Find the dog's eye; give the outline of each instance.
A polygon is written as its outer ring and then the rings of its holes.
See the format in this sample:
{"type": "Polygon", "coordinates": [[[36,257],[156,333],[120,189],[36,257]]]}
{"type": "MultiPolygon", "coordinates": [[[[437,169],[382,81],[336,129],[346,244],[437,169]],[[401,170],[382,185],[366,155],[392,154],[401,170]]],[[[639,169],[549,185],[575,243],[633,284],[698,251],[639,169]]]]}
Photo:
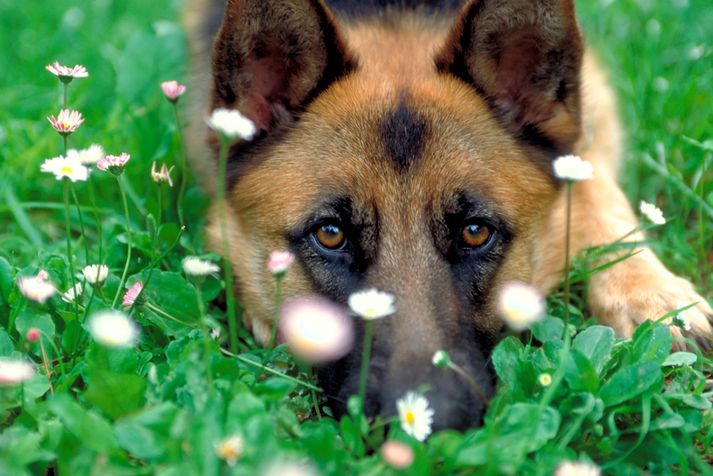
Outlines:
{"type": "Polygon", "coordinates": [[[346,245],[346,237],[342,228],[334,224],[330,223],[322,225],[315,231],[314,236],[318,243],[323,247],[329,250],[340,250],[346,245]]]}
{"type": "Polygon", "coordinates": [[[490,241],[492,234],[492,230],[487,224],[480,222],[473,222],[465,225],[462,229],[460,238],[462,247],[469,249],[476,249],[485,246],[490,241]]]}

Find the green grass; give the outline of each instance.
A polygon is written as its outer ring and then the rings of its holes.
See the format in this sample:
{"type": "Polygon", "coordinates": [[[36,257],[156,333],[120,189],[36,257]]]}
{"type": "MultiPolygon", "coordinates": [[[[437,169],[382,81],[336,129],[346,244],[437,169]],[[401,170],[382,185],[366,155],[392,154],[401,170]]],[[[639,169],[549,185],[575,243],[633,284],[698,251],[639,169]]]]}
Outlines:
{"type": "MultiPolygon", "coordinates": [[[[263,351],[252,345],[239,362],[225,355],[204,332],[193,287],[179,274],[182,257],[203,252],[202,235],[205,198],[194,184],[188,187],[185,211],[189,226],[178,242],[177,216],[172,207],[165,207],[159,221],[158,192],[149,174],[152,161],[174,163],[180,155],[173,113],[157,87],[161,80],[185,77],[185,38],[178,22],[181,1],[20,2],[0,0],[0,65],[0,222],[0,356],[26,356],[41,363],[39,347],[24,340],[25,329],[39,326],[58,348],[62,363],[53,362],[53,397],[42,371],[23,389],[0,387],[0,475],[43,474],[51,466],[63,474],[254,474],[279,455],[289,458],[309,457],[322,473],[388,474],[376,451],[386,435],[407,442],[417,455],[409,474],[549,474],[562,459],[593,460],[611,474],[638,474],[711,473],[713,422],[711,410],[711,358],[699,355],[695,364],[677,367],[665,362],[670,341],[664,325],[642,325],[633,340],[614,342],[607,330],[593,325],[577,293],[573,313],[579,331],[563,372],[563,382],[549,396],[537,383],[537,375],[559,369],[562,305],[559,292],[549,300],[551,317],[535,328],[530,345],[510,337],[499,346],[492,359],[503,383],[480,430],[434,434],[425,445],[417,444],[395,427],[371,428],[356,408],[343,420],[309,418],[313,396],[297,383],[267,373],[250,360],[308,381],[284,350],[263,351]],[[72,148],[101,143],[109,153],[131,152],[127,175],[135,251],[128,282],[150,279],[146,297],[163,312],[191,322],[186,327],[142,306],[134,314],[145,331],[139,351],[107,351],[87,341],[72,307],[55,298],[45,307],[28,304],[13,285],[17,277],[45,268],[63,291],[68,288],[62,185],[38,168],[43,159],[61,154],[61,141],[44,118],[60,109],[62,88],[43,66],[56,59],[65,64],[84,63],[92,76],[71,84],[69,104],[85,113],[86,123],[69,139],[72,148]],[[215,456],[214,444],[234,432],[245,438],[245,454],[238,465],[230,469],[215,456]]],[[[587,40],[600,53],[618,93],[629,140],[621,184],[634,204],[641,198],[659,204],[670,222],[649,232],[652,246],[672,270],[692,280],[709,300],[713,286],[713,74],[713,4],[706,0],[648,1],[577,1],[587,40]]],[[[93,213],[89,185],[77,184],[87,240],[79,239],[79,215],[72,209],[73,247],[79,265],[103,261],[112,269],[104,294],[113,298],[126,256],[126,230],[116,182],[110,175],[95,171],[91,180],[98,207],[93,213]]],[[[225,325],[220,279],[209,278],[201,288],[212,319],[225,325]]],[[[90,309],[104,307],[97,295],[90,309]]],[[[46,352],[57,357],[48,340],[46,352]]]]}

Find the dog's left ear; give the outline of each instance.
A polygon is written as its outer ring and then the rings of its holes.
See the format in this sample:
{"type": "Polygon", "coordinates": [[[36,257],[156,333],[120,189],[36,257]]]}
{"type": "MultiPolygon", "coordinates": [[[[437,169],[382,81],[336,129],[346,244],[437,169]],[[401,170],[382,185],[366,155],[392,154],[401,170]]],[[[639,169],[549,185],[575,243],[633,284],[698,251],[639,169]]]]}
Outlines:
{"type": "Polygon", "coordinates": [[[322,0],[227,0],[223,23],[213,47],[213,81],[212,108],[236,109],[253,121],[260,130],[269,131],[282,122],[294,119],[308,102],[332,83],[355,68],[357,63],[347,49],[330,12],[322,0]]]}
{"type": "Polygon", "coordinates": [[[580,132],[580,98],[579,83],[583,49],[581,37],[575,16],[573,0],[470,0],[466,6],[441,51],[436,55],[435,62],[439,71],[452,74],[469,83],[484,97],[501,123],[521,140],[557,153],[570,151],[580,132]]]}

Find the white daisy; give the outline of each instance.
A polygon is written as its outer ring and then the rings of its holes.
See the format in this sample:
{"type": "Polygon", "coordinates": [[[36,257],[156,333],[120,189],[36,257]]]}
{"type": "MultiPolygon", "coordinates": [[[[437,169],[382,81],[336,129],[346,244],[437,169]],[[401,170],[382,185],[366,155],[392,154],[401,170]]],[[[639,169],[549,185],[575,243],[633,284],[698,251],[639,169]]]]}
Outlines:
{"type": "Polygon", "coordinates": [[[284,274],[294,261],[295,258],[293,254],[288,251],[273,251],[270,255],[267,264],[268,270],[274,275],[280,275],[284,274]]]}
{"type": "Polygon", "coordinates": [[[82,272],[85,279],[88,283],[92,285],[101,284],[106,280],[108,276],[109,270],[107,266],[102,264],[93,264],[85,267],[82,272]]]}
{"type": "Polygon", "coordinates": [[[541,319],[544,315],[545,311],[545,300],[539,291],[532,286],[522,282],[516,281],[512,281],[504,284],[500,289],[497,302],[497,311],[501,318],[515,331],[522,331],[541,319]]]}
{"type": "Polygon", "coordinates": [[[193,276],[205,276],[218,273],[220,271],[220,267],[214,263],[192,256],[184,258],[182,264],[185,274],[193,276]]]}
{"type": "Polygon", "coordinates": [[[99,343],[107,347],[114,348],[129,348],[135,346],[138,341],[139,335],[139,330],[136,324],[127,315],[120,311],[110,310],[98,312],[91,316],[88,325],[89,331],[93,338],[99,343]]]}
{"type": "Polygon", "coordinates": [[[67,178],[73,182],[80,181],[87,181],[89,174],[89,169],[80,162],[76,157],[72,158],[66,158],[62,156],[58,156],[58,157],[47,159],[42,163],[40,169],[42,172],[54,174],[57,180],[67,178]]]}
{"type": "Polygon", "coordinates": [[[362,291],[356,292],[350,295],[348,301],[349,306],[352,311],[364,319],[369,320],[379,319],[392,314],[396,311],[394,294],[380,291],[376,289],[369,289],[362,291]]]}
{"type": "Polygon", "coordinates": [[[433,419],[434,412],[429,406],[427,399],[418,393],[410,392],[406,394],[406,396],[396,401],[396,404],[402,429],[408,434],[419,441],[423,441],[430,435],[433,419]]]}
{"type": "Polygon", "coordinates": [[[555,176],[563,180],[572,181],[574,182],[591,179],[593,178],[593,169],[591,163],[583,160],[578,156],[574,155],[564,155],[556,159],[553,163],[553,165],[555,176]]]}
{"type": "Polygon", "coordinates": [[[74,287],[70,289],[63,293],[61,297],[64,302],[70,303],[74,302],[77,297],[82,295],[83,291],[82,283],[76,283],[74,287]]]}
{"type": "Polygon", "coordinates": [[[28,362],[21,360],[6,358],[0,358],[0,386],[10,386],[20,384],[30,379],[34,374],[34,367],[28,362]]]}
{"type": "Polygon", "coordinates": [[[237,461],[243,453],[244,441],[240,435],[232,435],[215,444],[215,451],[217,456],[221,459],[227,462],[229,466],[234,466],[237,461]]]}
{"type": "Polygon", "coordinates": [[[35,276],[29,276],[18,278],[17,285],[22,294],[28,299],[43,304],[58,291],[53,284],[49,282],[47,272],[41,271],[35,276]]]}
{"type": "Polygon", "coordinates": [[[219,108],[214,110],[210,116],[206,120],[207,125],[212,129],[229,139],[239,138],[248,141],[253,139],[257,131],[255,125],[252,121],[236,110],[231,110],[223,108],[219,108]]]}
{"type": "Polygon", "coordinates": [[[96,164],[106,156],[105,152],[101,146],[97,144],[94,144],[89,147],[81,150],[71,149],[67,151],[67,158],[70,159],[76,160],[85,165],[91,165],[96,164]]]}
{"type": "Polygon", "coordinates": [[[558,466],[555,471],[554,476],[599,476],[601,472],[600,468],[593,464],[585,462],[565,461],[558,466]]]}
{"type": "Polygon", "coordinates": [[[650,221],[654,224],[659,225],[664,225],[666,221],[662,211],[656,205],[649,203],[645,201],[641,201],[639,205],[639,209],[642,214],[650,221]]]}

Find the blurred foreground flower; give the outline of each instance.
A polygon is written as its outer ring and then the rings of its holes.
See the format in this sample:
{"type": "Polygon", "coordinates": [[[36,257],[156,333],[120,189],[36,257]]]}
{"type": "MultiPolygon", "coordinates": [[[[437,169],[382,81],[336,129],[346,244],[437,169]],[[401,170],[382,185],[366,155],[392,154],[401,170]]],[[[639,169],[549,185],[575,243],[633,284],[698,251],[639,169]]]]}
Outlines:
{"type": "Polygon", "coordinates": [[[41,335],[41,332],[39,328],[33,327],[28,330],[26,335],[26,339],[31,342],[33,342],[33,343],[38,341],[41,335]]]}
{"type": "Polygon", "coordinates": [[[547,373],[543,373],[538,376],[538,383],[543,387],[547,387],[552,384],[552,378],[551,374],[547,373]]]}
{"type": "Polygon", "coordinates": [[[114,348],[129,348],[135,346],[138,341],[139,334],[139,330],[136,324],[127,315],[120,311],[109,310],[98,312],[92,315],[89,320],[88,327],[90,333],[95,341],[107,347],[114,348]]]}
{"type": "Polygon", "coordinates": [[[34,367],[28,362],[21,360],[6,358],[0,358],[0,386],[11,386],[20,384],[30,379],[34,374],[34,367]]]}
{"type": "Polygon", "coordinates": [[[639,209],[642,214],[651,222],[656,225],[664,225],[666,221],[662,211],[658,207],[653,204],[649,203],[645,201],[641,201],[639,205],[639,209]]]}
{"type": "Polygon", "coordinates": [[[184,94],[186,90],[186,86],[181,84],[174,80],[163,82],[161,84],[161,88],[163,92],[166,97],[170,102],[174,103],[184,94]]]}
{"type": "Polygon", "coordinates": [[[210,116],[206,120],[207,125],[212,129],[224,137],[230,139],[238,138],[249,141],[253,139],[257,131],[254,123],[238,111],[220,108],[214,110],[210,116]]]}
{"type": "Polygon", "coordinates": [[[311,363],[322,363],[339,359],[350,351],[353,345],[353,323],[341,308],[324,298],[317,296],[306,297],[287,300],[282,308],[280,322],[280,333],[290,349],[295,355],[311,363]]]}
{"type": "Polygon", "coordinates": [[[556,476],[599,476],[601,472],[600,468],[598,466],[585,462],[565,461],[558,466],[554,474],[556,476]]]}
{"type": "Polygon", "coordinates": [[[107,171],[111,173],[116,176],[118,176],[122,174],[127,162],[130,160],[131,156],[123,151],[119,156],[107,155],[98,161],[96,165],[98,169],[103,171],[107,171]]]}
{"type": "Polygon", "coordinates": [[[351,310],[365,320],[372,320],[382,318],[395,313],[395,297],[390,293],[380,291],[376,289],[370,289],[353,293],[349,296],[348,303],[351,310]]]}
{"type": "Polygon", "coordinates": [[[57,180],[61,180],[66,178],[73,182],[82,181],[87,181],[89,174],[89,169],[85,166],[76,158],[66,158],[62,156],[58,156],[58,157],[47,159],[42,163],[40,168],[41,172],[50,173],[54,174],[57,180]]]}
{"type": "Polygon", "coordinates": [[[102,264],[93,264],[85,267],[82,272],[85,279],[89,284],[94,285],[100,285],[107,279],[109,270],[107,266],[102,264]]]}
{"type": "Polygon", "coordinates": [[[161,166],[160,170],[156,170],[156,162],[152,162],[151,176],[153,181],[160,184],[164,182],[168,183],[169,187],[173,187],[173,183],[170,174],[174,168],[172,165],[169,169],[164,162],[161,166]]]}
{"type": "Polygon", "coordinates": [[[291,252],[287,251],[276,251],[271,251],[267,264],[268,270],[274,275],[283,275],[292,264],[295,258],[291,252]]]}
{"type": "Polygon", "coordinates": [[[261,476],[318,476],[319,474],[312,464],[312,463],[307,460],[302,461],[281,459],[271,463],[266,469],[261,472],[261,476]]]}
{"type": "Polygon", "coordinates": [[[17,282],[18,287],[21,292],[26,298],[39,303],[43,304],[58,291],[53,284],[49,282],[47,272],[41,271],[35,276],[20,277],[17,282]]]}
{"type": "Polygon", "coordinates": [[[93,144],[89,147],[81,150],[71,149],[67,151],[67,158],[78,161],[84,165],[91,165],[96,164],[105,157],[105,153],[102,147],[97,144],[93,144]]]}
{"type": "Polygon", "coordinates": [[[582,160],[579,156],[573,155],[564,155],[556,159],[553,163],[554,172],[556,177],[563,180],[574,182],[591,179],[593,178],[593,170],[592,165],[590,162],[582,160]]]}
{"type": "Polygon", "coordinates": [[[214,263],[192,256],[190,256],[183,259],[182,265],[184,273],[191,276],[205,276],[215,274],[220,271],[220,267],[214,263]]]}
{"type": "Polygon", "coordinates": [[[396,469],[405,469],[413,464],[414,456],[413,450],[406,444],[395,440],[391,440],[384,443],[381,448],[381,456],[388,465],[396,469]]]}
{"type": "Polygon", "coordinates": [[[516,331],[522,331],[541,319],[544,315],[545,311],[545,300],[539,291],[532,286],[522,282],[516,281],[504,283],[499,292],[497,306],[498,315],[508,324],[510,328],[516,331]]]}
{"type": "Polygon", "coordinates": [[[240,435],[231,435],[215,445],[215,451],[217,456],[222,460],[226,461],[229,466],[234,466],[242,454],[243,453],[244,441],[240,435]]]}
{"type": "Polygon", "coordinates": [[[57,61],[56,61],[51,64],[44,67],[45,69],[60,79],[64,83],[69,83],[75,78],[84,78],[88,77],[88,73],[85,67],[81,65],[75,65],[74,67],[70,67],[62,65],[57,61]]]}
{"type": "Polygon", "coordinates": [[[423,396],[414,392],[409,392],[402,398],[396,401],[396,406],[398,411],[401,427],[405,432],[419,441],[423,441],[430,435],[433,419],[434,412],[429,406],[428,400],[423,396]]]}
{"type": "Polygon", "coordinates": [[[140,280],[130,287],[123,297],[122,301],[122,305],[127,308],[135,305],[143,289],[143,284],[140,280]]]}
{"type": "Polygon", "coordinates": [[[84,122],[84,119],[79,111],[64,109],[62,109],[56,117],[52,115],[47,118],[55,131],[65,136],[70,134],[77,130],[80,125],[84,122]]]}

